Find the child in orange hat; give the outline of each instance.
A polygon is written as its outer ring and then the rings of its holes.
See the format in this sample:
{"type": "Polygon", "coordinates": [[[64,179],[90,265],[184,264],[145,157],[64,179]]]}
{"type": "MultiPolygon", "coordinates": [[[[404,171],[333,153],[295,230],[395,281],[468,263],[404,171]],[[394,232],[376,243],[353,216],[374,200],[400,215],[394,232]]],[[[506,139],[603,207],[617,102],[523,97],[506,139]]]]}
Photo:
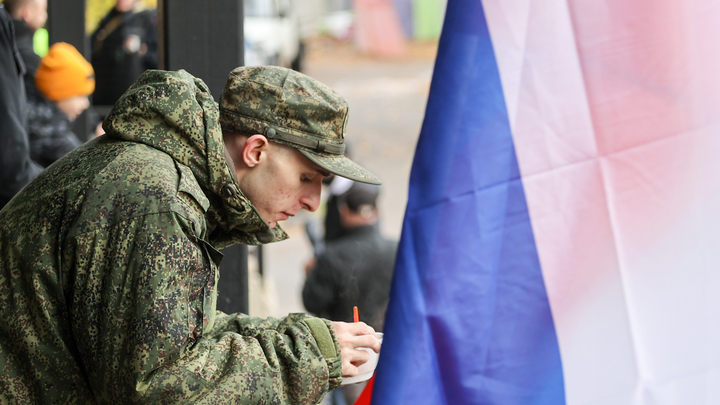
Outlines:
{"type": "Polygon", "coordinates": [[[95,85],[94,73],[91,65],[72,45],[60,42],[53,45],[42,59],[35,75],[36,90],[28,89],[28,121],[31,157],[41,165],[47,166],[82,143],[78,137],[71,131],[70,123],[91,105],[88,96],[93,92],[95,85]]]}

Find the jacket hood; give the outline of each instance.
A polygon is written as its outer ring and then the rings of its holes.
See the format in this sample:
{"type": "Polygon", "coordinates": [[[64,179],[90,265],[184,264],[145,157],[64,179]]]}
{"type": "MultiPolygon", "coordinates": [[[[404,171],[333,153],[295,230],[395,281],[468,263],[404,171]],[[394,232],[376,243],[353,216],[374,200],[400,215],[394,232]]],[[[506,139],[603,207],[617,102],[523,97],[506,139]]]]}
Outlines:
{"type": "Polygon", "coordinates": [[[205,83],[183,70],[173,72],[156,70],[148,70],[117,102],[102,124],[107,136],[131,142],[142,143],[170,155],[175,161],[189,168],[207,197],[207,201],[198,201],[206,211],[210,242],[219,249],[236,243],[249,244],[268,243],[286,239],[287,235],[279,225],[273,229],[262,219],[253,205],[242,193],[225,157],[222,132],[219,122],[219,110],[205,83]]]}

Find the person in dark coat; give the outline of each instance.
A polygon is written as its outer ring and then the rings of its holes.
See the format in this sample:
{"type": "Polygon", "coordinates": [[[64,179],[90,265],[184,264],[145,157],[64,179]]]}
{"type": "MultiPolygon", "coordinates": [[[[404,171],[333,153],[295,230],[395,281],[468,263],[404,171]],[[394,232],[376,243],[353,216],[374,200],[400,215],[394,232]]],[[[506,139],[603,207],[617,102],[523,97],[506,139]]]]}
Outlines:
{"type": "Polygon", "coordinates": [[[34,77],[41,58],[35,53],[33,40],[35,32],[44,26],[47,20],[47,0],[5,0],[3,4],[13,20],[17,47],[25,65],[26,71],[24,77],[26,90],[34,88],[34,77]]]}
{"type": "Polygon", "coordinates": [[[35,85],[28,89],[28,126],[31,158],[45,168],[84,142],[72,132],[71,124],[90,104],[88,96],[93,92],[95,84],[94,73],[92,67],[77,50],[70,44],[60,42],[53,45],[42,59],[36,73],[35,85]]]}
{"type": "Polygon", "coordinates": [[[43,168],[30,159],[28,136],[26,130],[26,98],[23,77],[25,67],[15,41],[15,36],[12,20],[2,4],[0,4],[0,208],[6,205],[9,200],[21,189],[41,172],[43,168]]]}
{"type": "Polygon", "coordinates": [[[96,74],[96,89],[93,95],[93,105],[112,106],[120,97],[142,74],[146,69],[157,69],[157,26],[156,10],[146,10],[139,12],[132,10],[137,0],[117,0],[115,6],[101,21],[91,36],[92,57],[91,62],[96,74]]]}
{"type": "MultiPolygon", "coordinates": [[[[89,104],[86,94],[74,90],[62,97],[69,99],[75,96],[84,96],[86,100],[62,101],[60,105],[55,100],[51,100],[35,86],[35,77],[41,62],[41,57],[35,53],[33,46],[33,37],[35,32],[47,22],[47,0],[5,0],[5,5],[13,20],[17,46],[26,68],[24,79],[27,101],[27,129],[29,137],[31,158],[42,166],[46,167],[71,150],[83,143],[72,131],[70,122],[77,116],[76,111],[82,112],[89,104]]],[[[65,63],[57,58],[60,53],[65,55],[69,45],[65,44],[62,52],[57,49],[46,62],[43,72],[46,89],[50,86],[56,88],[72,86],[80,81],[83,88],[88,86],[82,71],[77,74],[70,73],[69,79],[63,74],[57,75],[61,70],[66,73],[72,70],[70,66],[77,66],[77,63],[65,63]]],[[[79,54],[76,50],[70,57],[77,60],[79,54]]],[[[59,94],[56,90],[52,94],[59,94]]]]}
{"type": "Polygon", "coordinates": [[[353,306],[359,306],[360,320],[372,326],[378,331],[382,330],[385,308],[387,304],[397,248],[397,242],[389,240],[382,236],[377,226],[378,214],[376,203],[379,192],[378,186],[355,182],[340,198],[339,208],[341,221],[346,230],[344,235],[327,243],[324,250],[316,256],[306,268],[308,272],[302,294],[304,305],[309,312],[338,321],[353,321],[353,306]]]}

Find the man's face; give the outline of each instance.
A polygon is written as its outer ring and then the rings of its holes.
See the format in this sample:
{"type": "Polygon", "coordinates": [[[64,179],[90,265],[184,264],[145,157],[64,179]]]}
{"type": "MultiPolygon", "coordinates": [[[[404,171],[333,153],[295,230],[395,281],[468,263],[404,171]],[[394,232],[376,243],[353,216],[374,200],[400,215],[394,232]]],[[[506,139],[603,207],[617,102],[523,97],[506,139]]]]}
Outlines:
{"type": "Polygon", "coordinates": [[[56,101],[57,105],[64,114],[68,117],[69,121],[73,121],[84,111],[90,106],[88,96],[76,96],[64,100],[56,101]]]}
{"type": "Polygon", "coordinates": [[[118,0],[116,1],[116,5],[115,7],[117,11],[122,12],[126,12],[132,10],[136,2],[136,0],[118,0]]]}
{"type": "Polygon", "coordinates": [[[25,21],[32,29],[34,31],[44,26],[46,22],[48,17],[47,10],[47,0],[35,0],[28,3],[27,7],[27,12],[24,19],[25,21]]]}
{"type": "Polygon", "coordinates": [[[313,212],[319,207],[322,182],[323,177],[329,174],[309,160],[293,148],[270,142],[265,161],[251,170],[240,182],[240,187],[243,193],[257,209],[261,217],[273,228],[277,223],[295,215],[303,209],[313,212]]]}

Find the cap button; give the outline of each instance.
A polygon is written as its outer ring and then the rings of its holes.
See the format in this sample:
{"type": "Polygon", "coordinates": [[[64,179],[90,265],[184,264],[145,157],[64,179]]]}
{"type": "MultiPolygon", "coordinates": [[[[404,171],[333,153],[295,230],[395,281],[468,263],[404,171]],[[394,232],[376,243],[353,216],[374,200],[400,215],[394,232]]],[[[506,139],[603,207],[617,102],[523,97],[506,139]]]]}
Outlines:
{"type": "Polygon", "coordinates": [[[269,138],[274,138],[276,135],[276,130],[273,128],[269,128],[266,132],[266,136],[269,138]]]}
{"type": "Polygon", "coordinates": [[[234,185],[230,183],[228,183],[223,186],[221,191],[223,195],[224,196],[228,198],[232,198],[236,197],[237,193],[237,191],[234,185]]]}
{"type": "Polygon", "coordinates": [[[272,242],[275,238],[275,234],[271,231],[261,231],[256,233],[256,237],[260,243],[268,243],[272,242]]]}

